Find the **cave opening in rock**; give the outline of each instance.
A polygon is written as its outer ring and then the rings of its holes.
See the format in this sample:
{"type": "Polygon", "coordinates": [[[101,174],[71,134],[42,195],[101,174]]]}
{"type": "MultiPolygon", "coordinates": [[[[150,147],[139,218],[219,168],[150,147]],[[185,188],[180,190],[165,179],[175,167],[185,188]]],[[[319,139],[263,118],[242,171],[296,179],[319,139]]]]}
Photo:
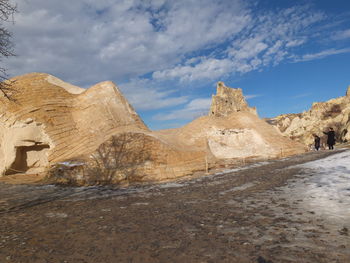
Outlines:
{"type": "Polygon", "coordinates": [[[16,147],[16,156],[14,161],[11,166],[7,170],[5,174],[8,175],[20,173],[26,173],[29,169],[47,161],[46,151],[50,148],[50,146],[46,144],[38,144],[40,145],[26,146],[22,146],[16,147]]]}

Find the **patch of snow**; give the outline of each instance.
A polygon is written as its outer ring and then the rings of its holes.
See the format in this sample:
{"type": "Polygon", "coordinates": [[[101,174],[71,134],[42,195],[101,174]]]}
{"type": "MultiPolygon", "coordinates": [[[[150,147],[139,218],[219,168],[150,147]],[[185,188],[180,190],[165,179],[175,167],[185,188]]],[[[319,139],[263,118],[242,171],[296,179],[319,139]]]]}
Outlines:
{"type": "Polygon", "coordinates": [[[303,180],[300,180],[292,187],[287,190],[296,198],[303,199],[302,205],[309,211],[313,211],[317,215],[323,215],[333,220],[340,222],[346,222],[350,223],[350,151],[345,151],[328,157],[323,159],[318,160],[299,165],[297,167],[306,169],[306,176],[302,175],[303,180]]]}
{"type": "Polygon", "coordinates": [[[271,162],[266,161],[262,161],[260,162],[259,162],[248,165],[241,167],[231,169],[227,169],[221,172],[215,173],[214,176],[219,175],[223,175],[231,173],[233,173],[249,169],[256,167],[258,167],[269,164],[271,162]]]}
{"type": "Polygon", "coordinates": [[[173,188],[182,187],[188,184],[184,183],[180,183],[172,182],[168,182],[166,183],[159,184],[159,188],[173,188]]]}
{"type": "Polygon", "coordinates": [[[65,213],[54,212],[50,212],[45,214],[47,216],[45,217],[54,218],[65,218],[69,216],[65,213]]]}
{"type": "Polygon", "coordinates": [[[343,151],[345,152],[338,153],[330,156],[323,159],[313,161],[303,164],[297,166],[301,167],[314,169],[318,169],[321,172],[325,173],[326,172],[335,172],[339,171],[341,172],[345,172],[350,175],[350,151],[343,151]]]}
{"type": "Polygon", "coordinates": [[[74,167],[81,166],[85,164],[84,162],[72,161],[66,161],[62,162],[58,162],[57,164],[62,165],[68,167],[74,167]]]}
{"type": "Polygon", "coordinates": [[[220,195],[222,195],[233,192],[245,190],[254,186],[255,184],[254,182],[251,182],[247,183],[237,187],[234,187],[230,189],[223,191],[219,192],[220,195]]]}

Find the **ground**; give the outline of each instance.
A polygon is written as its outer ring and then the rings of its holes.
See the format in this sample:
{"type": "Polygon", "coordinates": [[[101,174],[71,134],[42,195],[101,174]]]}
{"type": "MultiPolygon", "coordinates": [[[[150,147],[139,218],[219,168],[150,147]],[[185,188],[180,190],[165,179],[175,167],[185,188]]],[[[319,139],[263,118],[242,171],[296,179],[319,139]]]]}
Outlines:
{"type": "Polygon", "coordinates": [[[12,185],[0,183],[0,262],[42,263],[85,262],[257,262],[322,262],[350,262],[350,151],[345,149],[333,151],[313,152],[276,161],[263,162],[217,173],[213,175],[159,184],[134,186],[127,188],[99,187],[68,187],[29,185],[12,185]]]}

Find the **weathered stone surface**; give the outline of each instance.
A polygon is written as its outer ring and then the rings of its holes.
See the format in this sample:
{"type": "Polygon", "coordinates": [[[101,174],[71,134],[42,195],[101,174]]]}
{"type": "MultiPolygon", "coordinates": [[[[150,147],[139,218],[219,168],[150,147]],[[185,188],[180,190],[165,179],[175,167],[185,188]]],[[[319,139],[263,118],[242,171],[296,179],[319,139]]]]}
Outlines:
{"type": "MultiPolygon", "coordinates": [[[[16,103],[1,97],[0,116],[1,123],[0,130],[1,145],[0,150],[0,173],[7,174],[20,172],[33,173],[42,171],[55,163],[72,160],[80,160],[88,164],[94,163],[103,168],[98,170],[94,168],[90,171],[83,170],[75,175],[77,180],[84,182],[86,176],[106,177],[112,182],[131,177],[143,181],[172,179],[181,176],[189,175],[196,171],[202,171],[230,161],[246,158],[276,158],[304,152],[305,147],[284,137],[273,127],[258,117],[253,109],[248,106],[241,91],[225,87],[223,83],[218,83],[218,95],[214,96],[212,107],[215,113],[197,119],[181,128],[157,131],[150,131],[113,83],[108,81],[100,83],[86,90],[73,86],[47,74],[33,73],[15,78],[15,88],[19,90],[15,95],[16,103]]],[[[91,178],[97,181],[102,178],[91,178]]]]}
{"type": "Polygon", "coordinates": [[[87,90],[76,87],[47,74],[33,73],[14,78],[14,88],[18,91],[14,96],[15,101],[8,101],[5,97],[0,97],[0,136],[1,140],[0,157],[0,173],[33,172],[42,171],[47,164],[60,161],[90,153],[113,134],[118,131],[133,129],[138,130],[149,130],[122,95],[116,86],[111,82],[103,82],[87,90]]]}
{"type": "Polygon", "coordinates": [[[249,107],[244,97],[241,89],[235,89],[224,86],[226,85],[222,82],[217,82],[217,90],[216,95],[212,95],[212,102],[209,113],[209,116],[227,116],[232,113],[242,111],[246,112],[250,112],[256,114],[256,108],[249,107]]]}
{"type": "Polygon", "coordinates": [[[284,114],[267,120],[267,122],[277,127],[281,134],[309,146],[314,143],[313,133],[322,137],[321,141],[324,145],[326,142],[326,136],[324,136],[323,131],[327,131],[329,127],[333,127],[335,130],[338,143],[339,142],[350,140],[350,132],[348,132],[350,128],[350,85],[346,92],[346,96],[337,98],[324,102],[319,102],[313,103],[311,108],[307,111],[299,114],[284,114]]]}

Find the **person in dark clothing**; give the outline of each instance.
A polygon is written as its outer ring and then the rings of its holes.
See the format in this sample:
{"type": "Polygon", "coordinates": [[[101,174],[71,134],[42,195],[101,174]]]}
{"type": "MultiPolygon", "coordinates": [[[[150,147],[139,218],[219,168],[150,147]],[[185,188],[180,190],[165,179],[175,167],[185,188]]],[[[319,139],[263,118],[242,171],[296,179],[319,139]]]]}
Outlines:
{"type": "Polygon", "coordinates": [[[315,139],[314,140],[314,145],[316,150],[318,151],[320,147],[320,137],[315,134],[313,135],[315,139]]]}
{"type": "Polygon", "coordinates": [[[335,148],[333,147],[335,143],[335,133],[333,129],[334,128],[329,128],[329,131],[327,132],[322,132],[327,135],[327,144],[330,150],[332,150],[335,148]]]}

